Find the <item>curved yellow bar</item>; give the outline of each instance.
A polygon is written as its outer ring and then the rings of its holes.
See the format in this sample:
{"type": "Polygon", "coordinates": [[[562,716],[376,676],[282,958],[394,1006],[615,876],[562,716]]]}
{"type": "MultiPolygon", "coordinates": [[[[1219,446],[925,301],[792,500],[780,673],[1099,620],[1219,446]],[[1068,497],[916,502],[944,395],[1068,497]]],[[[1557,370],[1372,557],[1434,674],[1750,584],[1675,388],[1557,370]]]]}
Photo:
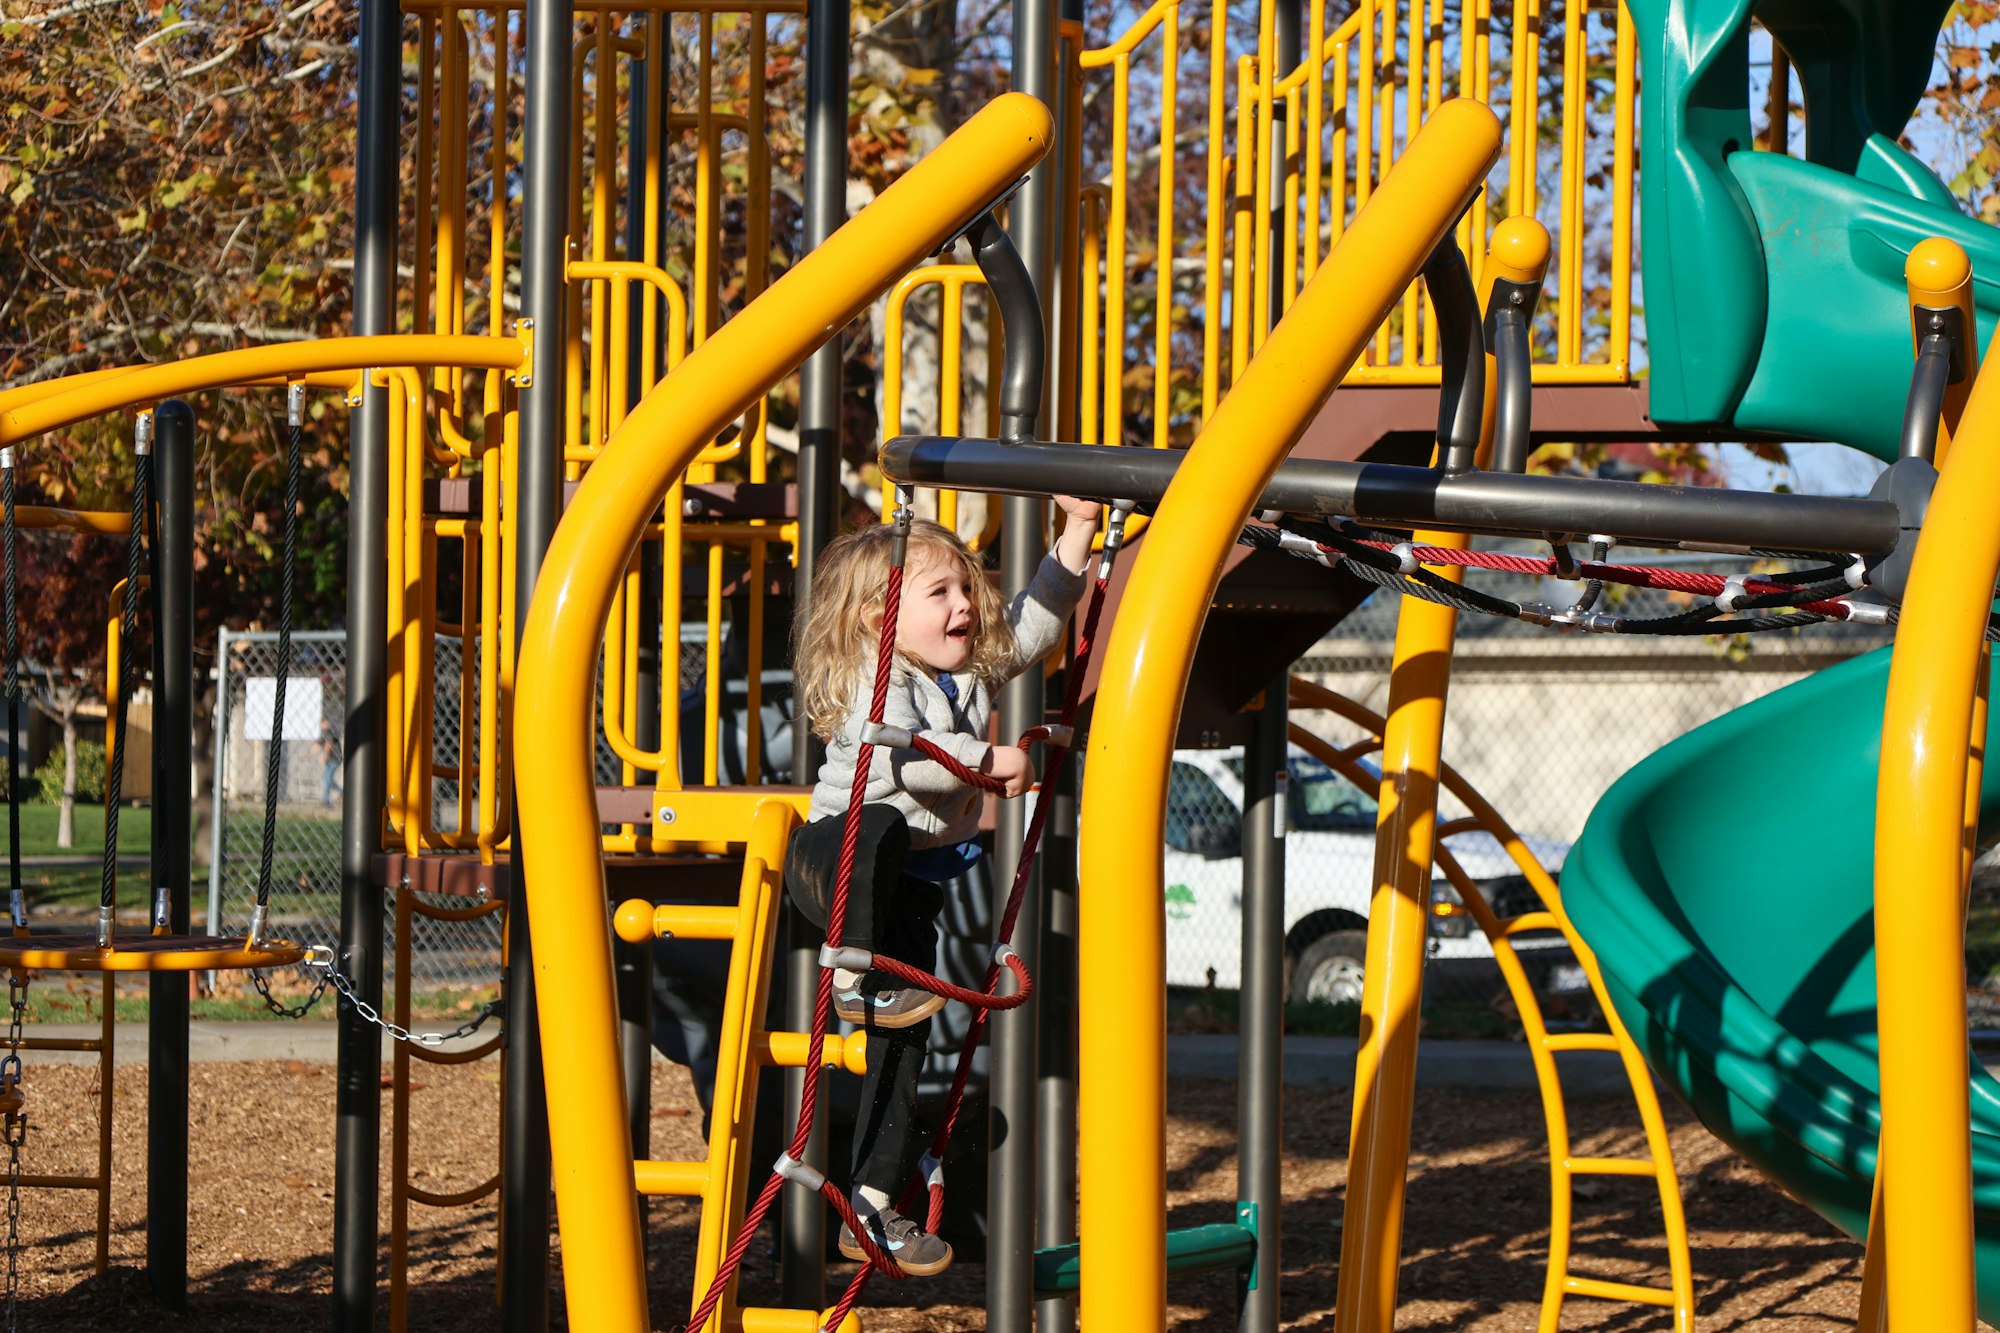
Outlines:
{"type": "Polygon", "coordinates": [[[1957,447],[1946,458],[1918,543],[1892,659],[1883,723],[1876,820],[1876,932],[1882,1112],[1881,1160],[1896,1167],[1881,1174],[1882,1222],[1894,1241],[1883,1258],[1890,1328],[1967,1331],[1974,1321],[1973,1232],[1963,959],[1962,847],[1971,729],[1996,572],[2000,572],[2000,527],[1990,505],[2000,475],[2000,338],[1996,338],[1969,397],[1957,447]]]}
{"type": "Polygon", "coordinates": [[[520,370],[524,361],[523,345],[512,338],[426,335],[385,335],[275,344],[235,350],[116,372],[99,372],[49,383],[68,388],[16,404],[12,399],[0,400],[0,445],[7,445],[112,411],[179,395],[280,377],[302,378],[319,372],[360,369],[373,366],[454,366],[500,370],[520,370]]]}
{"type": "Polygon", "coordinates": [[[24,530],[57,530],[89,535],[128,536],[130,531],[130,516],[128,512],[71,510],[33,505],[22,505],[17,508],[17,525],[24,530]]]}
{"type": "Polygon", "coordinates": [[[1433,115],[1244,371],[1189,452],[1155,515],[1153,538],[1142,545],[1106,648],[1101,676],[1126,688],[1100,691],[1084,779],[1080,940],[1080,1106],[1082,1323],[1097,1333],[1165,1327],[1163,826],[1166,779],[1189,666],[1226,555],[1269,478],[1439,241],[1447,236],[1498,155],[1500,126],[1493,114],[1476,102],[1458,99],[1433,115]]]}
{"type": "Polygon", "coordinates": [[[647,1327],[643,1257],[626,1125],[592,762],[592,704],[597,650],[614,590],[660,496],[711,438],[852,319],[913,264],[936,251],[1001,189],[1019,178],[1048,151],[1052,123],[1040,101],[1014,93],[996,99],[703,344],[632,412],[589,470],[550,545],[528,612],[516,696],[534,701],[539,723],[520,728],[515,741],[521,851],[530,883],[540,1015],[544,1030],[562,1037],[544,1044],[554,1170],[571,1322],[580,1328],[640,1330],[647,1327]]]}

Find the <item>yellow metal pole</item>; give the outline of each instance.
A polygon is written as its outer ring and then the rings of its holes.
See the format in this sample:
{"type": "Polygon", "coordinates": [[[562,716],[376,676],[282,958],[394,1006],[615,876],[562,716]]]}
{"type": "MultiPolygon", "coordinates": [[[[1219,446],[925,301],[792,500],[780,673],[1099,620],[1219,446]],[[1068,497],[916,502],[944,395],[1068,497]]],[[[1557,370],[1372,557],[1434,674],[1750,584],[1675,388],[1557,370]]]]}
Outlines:
{"type": "MultiPolygon", "coordinates": [[[[1365,1333],[1393,1327],[1410,1130],[1442,733],[1456,618],[1453,607],[1404,598],[1393,658],[1382,756],[1374,883],[1369,914],[1348,1179],[1334,1333],[1365,1333]]],[[[1417,541],[1463,549],[1468,539],[1461,534],[1418,533],[1417,541]]]]}
{"type": "Polygon", "coordinates": [[[641,1330],[647,1326],[642,1246],[627,1131],[603,873],[592,774],[592,698],[598,640],[613,588],[664,489],[712,439],[792,367],[847,324],[911,265],[935,251],[989,199],[1046,154],[1052,129],[1046,107],[1027,95],[1008,93],[990,104],[691,354],[682,373],[668,377],[636,408],[588,473],[552,540],[528,617],[516,682],[521,697],[537,700],[537,724],[520,728],[515,738],[521,853],[527,874],[551,889],[532,900],[540,1020],[564,1039],[545,1043],[554,1182],[563,1239],[562,1258],[572,1324],[595,1329],[641,1330]]]}
{"type": "Polygon", "coordinates": [[[1486,108],[1462,99],[1441,107],[1250,363],[1186,457],[1154,520],[1172,539],[1142,545],[1104,656],[1104,675],[1127,686],[1099,698],[1085,774],[1080,937],[1080,1067],[1087,1071],[1079,1102],[1083,1200],[1081,1320],[1096,1332],[1161,1329],[1165,1324],[1164,1061],[1164,944],[1161,860],[1166,779],[1189,665],[1225,557],[1273,471],[1333,390],[1438,240],[1448,232],[1499,151],[1499,124],[1486,108]]]}
{"type": "Polygon", "coordinates": [[[1889,1326],[1899,1329],[1970,1329],[1974,1318],[1969,1106],[1964,1078],[1967,1038],[1963,993],[1962,843],[1971,729],[1995,572],[2000,569],[2000,526],[1992,518],[1990,497],[2000,481],[2000,451],[1989,444],[2000,419],[2000,360],[1990,348],[1959,433],[1967,445],[1948,455],[1918,545],[1893,657],[1884,714],[1877,802],[1876,921],[1882,1104],[1881,1159],[1897,1169],[1881,1172],[1882,1228],[1895,1239],[1883,1257],[1889,1326]]]}

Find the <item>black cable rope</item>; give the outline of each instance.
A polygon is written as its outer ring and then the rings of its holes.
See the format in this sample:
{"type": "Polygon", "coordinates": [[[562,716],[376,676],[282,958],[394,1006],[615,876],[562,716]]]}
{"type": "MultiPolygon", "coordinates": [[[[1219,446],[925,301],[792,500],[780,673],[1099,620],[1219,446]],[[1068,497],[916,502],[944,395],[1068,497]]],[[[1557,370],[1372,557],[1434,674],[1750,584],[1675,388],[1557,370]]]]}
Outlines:
{"type": "Polygon", "coordinates": [[[149,447],[136,454],[126,581],[122,601],[118,639],[119,663],[114,735],[109,756],[105,814],[105,838],[102,868],[100,909],[114,909],[117,874],[117,840],[127,733],[128,705],[133,686],[132,641],[136,634],[139,584],[150,557],[146,537],[150,484],[151,458],[149,447]]]}
{"type": "Polygon", "coordinates": [[[19,653],[17,612],[16,475],[12,448],[0,449],[0,472],[5,472],[0,484],[0,504],[4,504],[4,598],[8,739],[9,901],[11,910],[20,911],[22,906],[20,806],[22,800],[20,764],[19,687],[19,653]]]}
{"type": "MultiPolygon", "coordinates": [[[[1602,593],[1605,583],[1600,579],[1588,579],[1584,591],[1570,609],[1574,613],[1588,612],[1594,608],[1602,593]]],[[[1594,539],[1591,544],[1593,564],[1602,564],[1607,560],[1610,550],[1610,542],[1594,539]]]]}
{"type": "MultiPolygon", "coordinates": [[[[282,760],[286,684],[291,665],[294,586],[296,582],[296,556],[302,488],[302,447],[304,412],[303,385],[288,385],[287,411],[289,424],[285,492],[285,519],[282,549],[278,656],[272,715],[272,737],[268,753],[265,804],[252,934],[259,932],[270,897],[282,760]]],[[[338,984],[336,969],[329,967],[319,969],[312,988],[300,1003],[288,1006],[277,999],[263,970],[250,971],[251,983],[272,1014],[283,1018],[300,1019],[314,1009],[330,984],[338,984]]],[[[491,1004],[471,1025],[475,1030],[494,1009],[491,1004]]]]}
{"type": "MultiPolygon", "coordinates": [[[[1285,529],[1339,553],[1347,568],[1365,581],[1409,596],[1465,611],[1523,620],[1524,607],[1449,581],[1422,569],[1409,576],[1402,574],[1400,557],[1334,531],[1331,524],[1284,519],[1285,529]]],[[[1831,616],[1813,612],[1722,619],[1726,612],[1712,602],[1672,616],[1639,620],[1599,616],[1606,629],[1621,634],[1672,636],[1749,633],[1799,628],[1828,621],[1831,616]]],[[[1804,571],[1785,571],[1792,578],[1818,576],[1819,582],[1736,598],[1733,610],[1791,607],[1851,591],[1844,567],[1824,566],[1804,571]]],[[[1314,559],[1310,553],[1284,547],[1278,529],[1247,524],[1239,535],[1239,543],[1262,549],[1276,549],[1301,558],[1314,559]]],[[[1989,627],[1989,636],[2000,642],[2000,627],[1989,627]]],[[[1759,576],[1776,583],[1779,576],[1759,576]]]]}
{"type": "Polygon", "coordinates": [[[291,411],[284,498],[285,514],[282,552],[278,651],[274,685],[271,739],[267,753],[266,792],[255,903],[260,910],[269,904],[283,758],[287,684],[292,656],[293,588],[295,578],[298,513],[301,492],[303,412],[291,411]]]}

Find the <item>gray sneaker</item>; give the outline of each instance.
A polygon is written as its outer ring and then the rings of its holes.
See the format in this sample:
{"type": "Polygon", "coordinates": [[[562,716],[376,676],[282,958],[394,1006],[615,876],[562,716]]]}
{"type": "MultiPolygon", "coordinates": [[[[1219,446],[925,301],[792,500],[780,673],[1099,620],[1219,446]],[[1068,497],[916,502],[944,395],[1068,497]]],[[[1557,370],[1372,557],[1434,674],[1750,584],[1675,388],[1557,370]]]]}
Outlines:
{"type": "Polygon", "coordinates": [[[854,988],[835,992],[833,1013],[842,1021],[864,1028],[897,1029],[913,1026],[941,1010],[946,1002],[944,997],[913,987],[888,988],[881,985],[875,973],[870,973],[854,988]]]}
{"type": "MultiPolygon", "coordinates": [[[[876,1245],[890,1256],[905,1273],[914,1276],[930,1276],[944,1271],[951,1266],[954,1254],[948,1243],[924,1231],[918,1223],[891,1209],[885,1208],[863,1223],[876,1245]]],[[[843,1224],[837,1245],[843,1255],[858,1262],[866,1262],[868,1257],[851,1229],[843,1224]]]]}

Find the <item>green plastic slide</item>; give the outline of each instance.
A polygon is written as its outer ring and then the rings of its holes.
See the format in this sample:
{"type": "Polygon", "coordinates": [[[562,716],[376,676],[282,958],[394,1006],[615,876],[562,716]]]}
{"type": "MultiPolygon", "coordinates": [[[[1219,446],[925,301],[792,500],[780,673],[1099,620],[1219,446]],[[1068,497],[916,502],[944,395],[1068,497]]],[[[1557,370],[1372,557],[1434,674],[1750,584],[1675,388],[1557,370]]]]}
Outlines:
{"type": "MultiPolygon", "coordinates": [[[[1824,671],[1724,716],[1654,753],[1619,780],[1599,803],[1565,864],[1561,889],[1574,922],[1599,959],[1612,1000],[1650,1064],[1707,1127],[1806,1204],[1852,1236],[1865,1233],[1879,1126],[1872,866],[1876,777],[1888,648],[1824,671]]],[[[2000,1323],[2000,1085],[1969,1057],[1981,1316],[2000,1323]]],[[[1982,793],[1983,816],[2000,815],[2000,763],[1988,763],[1982,793]]]]}

